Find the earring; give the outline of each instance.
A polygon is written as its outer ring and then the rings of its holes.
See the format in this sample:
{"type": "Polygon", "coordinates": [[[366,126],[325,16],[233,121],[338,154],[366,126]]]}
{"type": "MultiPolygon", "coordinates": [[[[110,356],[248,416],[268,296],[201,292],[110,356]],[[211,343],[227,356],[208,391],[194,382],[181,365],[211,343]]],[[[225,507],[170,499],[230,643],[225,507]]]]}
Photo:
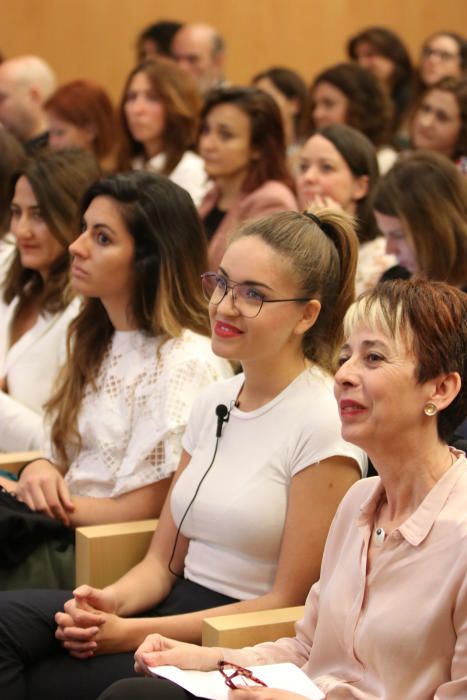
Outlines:
{"type": "Polygon", "coordinates": [[[432,402],[428,402],[425,406],[424,408],[424,412],[426,416],[430,416],[431,417],[437,414],[438,410],[437,406],[433,403],[432,402]]]}

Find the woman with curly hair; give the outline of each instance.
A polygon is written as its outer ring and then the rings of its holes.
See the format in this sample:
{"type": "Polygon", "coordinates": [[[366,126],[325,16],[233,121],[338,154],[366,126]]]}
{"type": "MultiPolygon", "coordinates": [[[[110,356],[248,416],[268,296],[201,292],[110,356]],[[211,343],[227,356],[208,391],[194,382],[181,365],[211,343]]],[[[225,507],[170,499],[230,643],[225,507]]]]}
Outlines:
{"type": "Polygon", "coordinates": [[[321,129],[333,124],[344,123],[362,132],[378,148],[378,162],[381,173],[387,172],[396,159],[395,151],[387,145],[390,141],[391,121],[392,117],[390,103],[378,81],[368,70],[351,63],[340,63],[324,70],[314,79],[310,88],[311,104],[311,126],[315,129],[321,129]]]}

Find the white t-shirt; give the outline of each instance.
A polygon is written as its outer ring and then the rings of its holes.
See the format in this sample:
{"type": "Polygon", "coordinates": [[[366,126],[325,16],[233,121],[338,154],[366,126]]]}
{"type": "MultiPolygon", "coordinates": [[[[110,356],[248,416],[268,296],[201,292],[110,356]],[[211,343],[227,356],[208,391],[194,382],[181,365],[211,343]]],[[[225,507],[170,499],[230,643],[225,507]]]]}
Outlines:
{"type": "MultiPolygon", "coordinates": [[[[191,151],[186,151],[176,166],[168,176],[171,181],[188,191],[192,198],[196,207],[198,207],[203,199],[212,183],[209,182],[204,167],[204,160],[198,155],[191,151]]],[[[155,156],[145,163],[142,158],[134,158],[133,165],[133,169],[143,169],[152,170],[157,173],[161,173],[165,167],[166,159],[166,154],[160,153],[155,156]]]]}
{"type": "Polygon", "coordinates": [[[182,525],[182,534],[190,540],[185,563],[185,577],[220,593],[241,599],[250,599],[269,592],[274,582],[287,510],[288,494],[291,479],[304,468],[334,455],[344,455],[355,459],[363,472],[366,467],[366,458],[361,450],[341,439],[338,411],[332,388],[332,379],[315,366],[303,372],[283,391],[270,402],[255,411],[243,412],[233,404],[244,380],[243,374],[211,387],[202,393],[194,405],[183,441],[184,448],[191,456],[191,461],[178,480],[172,494],[171,504],[174,521],[178,525],[203,475],[211,462],[215,450],[217,421],[215,410],[219,403],[231,408],[228,422],[224,424],[214,463],[182,525]]]}
{"type": "Polygon", "coordinates": [[[70,465],[65,478],[73,495],[96,497],[115,497],[170,476],[177,467],[182,447],[181,442],[192,405],[200,390],[212,382],[232,375],[230,365],[212,354],[209,339],[185,330],[179,338],[167,340],[161,344],[161,337],[151,337],[139,331],[115,332],[98,374],[95,391],[90,385],[85,391],[78,419],[78,429],[82,439],[82,448],[70,465]]]}

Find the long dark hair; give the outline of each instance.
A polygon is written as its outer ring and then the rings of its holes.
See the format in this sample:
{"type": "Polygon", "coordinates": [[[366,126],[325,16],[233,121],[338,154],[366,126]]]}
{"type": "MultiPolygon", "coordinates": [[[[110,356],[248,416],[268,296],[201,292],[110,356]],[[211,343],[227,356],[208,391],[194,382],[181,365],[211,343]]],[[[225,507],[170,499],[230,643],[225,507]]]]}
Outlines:
{"type": "Polygon", "coordinates": [[[40,309],[54,313],[63,310],[71,300],[72,294],[69,285],[69,256],[67,246],[78,236],[80,218],[79,209],[80,201],[86,188],[101,174],[96,160],[92,155],[80,149],[70,149],[61,151],[41,151],[34,157],[29,158],[12,176],[11,185],[12,193],[19,178],[23,176],[27,179],[35,195],[42,216],[50,232],[63,247],[63,251],[54,262],[45,283],[38,271],[22,267],[19,251],[15,255],[7,274],[3,296],[5,302],[10,303],[15,297],[19,298],[17,313],[32,300],[40,300],[40,309]]]}
{"type": "Polygon", "coordinates": [[[285,138],[280,111],[272,97],[256,88],[236,87],[214,89],[208,93],[201,115],[201,129],[210,111],[220,104],[232,104],[246,114],[249,119],[251,128],[250,147],[257,152],[258,156],[251,161],[249,169],[243,185],[243,192],[252,192],[269,180],[277,180],[288,186],[292,191],[296,188],[287,167],[285,138]]]}
{"type": "MultiPolygon", "coordinates": [[[[81,209],[83,214],[96,197],[104,196],[112,199],[118,208],[128,231],[134,239],[134,286],[129,311],[139,329],[149,335],[167,338],[178,337],[185,328],[204,335],[209,335],[207,304],[202,294],[200,276],[207,268],[207,247],[200,220],[190,195],[183,189],[163,176],[142,171],[126,174],[118,174],[96,182],[84,195],[81,209]]],[[[69,327],[67,345],[67,362],[62,372],[57,390],[46,406],[48,413],[53,415],[52,438],[61,466],[65,466],[68,460],[67,444],[79,448],[80,437],[77,431],[77,420],[85,386],[94,382],[114,332],[113,327],[102,303],[99,298],[87,298],[84,303],[82,310],[69,327]]]]}

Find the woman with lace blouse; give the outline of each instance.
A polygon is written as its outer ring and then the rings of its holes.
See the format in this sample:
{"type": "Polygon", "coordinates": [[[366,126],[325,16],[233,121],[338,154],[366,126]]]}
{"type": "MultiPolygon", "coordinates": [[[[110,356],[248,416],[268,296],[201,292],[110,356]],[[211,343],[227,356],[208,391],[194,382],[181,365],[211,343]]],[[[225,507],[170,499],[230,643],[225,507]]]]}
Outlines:
{"type": "MultiPolygon", "coordinates": [[[[140,172],[106,178],[92,185],[84,196],[82,233],[70,247],[72,284],[76,292],[86,297],[81,312],[70,327],[68,338],[68,358],[47,408],[51,423],[51,458],[37,460],[26,467],[12,490],[33,510],[42,512],[72,527],[158,516],[181,453],[181,440],[191,406],[201,387],[231,374],[230,365],[212,354],[208,333],[207,305],[202,296],[200,277],[206,266],[206,246],[199,219],[189,194],[162,176],[140,172]]],[[[38,579],[28,583],[40,587],[38,579]]]]}

